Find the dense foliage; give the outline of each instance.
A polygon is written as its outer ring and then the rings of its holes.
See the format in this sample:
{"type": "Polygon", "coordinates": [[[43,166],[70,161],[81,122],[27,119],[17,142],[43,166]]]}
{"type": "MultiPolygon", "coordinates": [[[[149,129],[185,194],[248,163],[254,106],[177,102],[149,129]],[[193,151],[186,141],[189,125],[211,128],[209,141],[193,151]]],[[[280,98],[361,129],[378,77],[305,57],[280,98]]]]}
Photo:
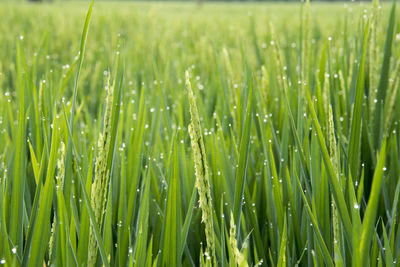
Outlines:
{"type": "Polygon", "coordinates": [[[399,194],[400,190],[400,105],[400,43],[399,22],[395,6],[373,4],[205,4],[200,8],[193,4],[173,3],[95,3],[84,18],[88,3],[61,3],[52,5],[0,4],[0,227],[0,263],[9,266],[254,266],[400,266],[399,194]]]}

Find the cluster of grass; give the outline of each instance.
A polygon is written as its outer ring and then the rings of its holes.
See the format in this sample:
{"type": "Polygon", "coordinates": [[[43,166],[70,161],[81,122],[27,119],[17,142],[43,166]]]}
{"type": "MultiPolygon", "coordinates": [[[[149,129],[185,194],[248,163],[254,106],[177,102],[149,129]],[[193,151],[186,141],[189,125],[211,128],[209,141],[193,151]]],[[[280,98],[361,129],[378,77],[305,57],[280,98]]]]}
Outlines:
{"type": "Polygon", "coordinates": [[[395,5],[374,3],[370,4],[303,4],[273,6],[260,4],[204,5],[200,11],[190,4],[112,4],[100,3],[90,7],[84,21],[83,3],[48,6],[0,4],[0,33],[2,44],[0,53],[0,264],[8,266],[193,266],[400,266],[399,196],[400,192],[400,105],[400,44],[399,23],[395,5]]]}

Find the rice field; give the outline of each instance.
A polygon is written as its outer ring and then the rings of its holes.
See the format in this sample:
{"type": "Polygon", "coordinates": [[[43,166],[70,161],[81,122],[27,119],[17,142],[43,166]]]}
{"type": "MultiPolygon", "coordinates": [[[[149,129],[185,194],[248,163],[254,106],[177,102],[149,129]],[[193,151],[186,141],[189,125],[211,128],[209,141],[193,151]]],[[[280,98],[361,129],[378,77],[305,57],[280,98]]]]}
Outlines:
{"type": "Polygon", "coordinates": [[[400,266],[400,144],[400,21],[395,2],[374,2],[318,3],[206,3],[199,7],[196,3],[63,2],[50,4],[0,2],[0,265],[9,266],[300,266],[400,266]]]}

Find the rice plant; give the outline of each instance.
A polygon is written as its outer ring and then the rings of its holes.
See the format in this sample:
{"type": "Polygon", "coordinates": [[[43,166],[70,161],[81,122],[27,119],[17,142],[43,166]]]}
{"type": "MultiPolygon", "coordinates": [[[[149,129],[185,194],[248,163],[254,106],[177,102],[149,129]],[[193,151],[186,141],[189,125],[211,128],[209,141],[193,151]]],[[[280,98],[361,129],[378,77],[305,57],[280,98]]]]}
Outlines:
{"type": "Polygon", "coordinates": [[[0,3],[0,32],[2,47],[0,51],[0,265],[9,266],[389,266],[400,266],[399,196],[400,192],[400,105],[400,22],[395,2],[374,2],[324,3],[310,2],[286,4],[272,3],[205,3],[199,8],[193,3],[155,3],[63,2],[50,4],[0,3]]]}

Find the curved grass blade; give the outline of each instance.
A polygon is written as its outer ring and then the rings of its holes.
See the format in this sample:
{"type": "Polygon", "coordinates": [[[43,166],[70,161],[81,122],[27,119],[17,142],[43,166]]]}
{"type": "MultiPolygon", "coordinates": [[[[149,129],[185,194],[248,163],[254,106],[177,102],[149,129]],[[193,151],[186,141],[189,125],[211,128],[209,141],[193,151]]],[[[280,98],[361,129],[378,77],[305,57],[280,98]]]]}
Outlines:
{"type": "Polygon", "coordinates": [[[244,124],[241,137],[239,151],[239,161],[238,168],[236,172],[235,184],[234,203],[234,210],[233,208],[234,216],[234,220],[237,227],[237,234],[236,238],[239,243],[240,230],[241,228],[241,216],[243,201],[244,191],[244,187],[246,183],[247,170],[248,164],[250,131],[251,125],[252,103],[252,95],[253,87],[254,86],[250,85],[250,89],[247,101],[246,111],[245,115],[244,124]]]}
{"type": "Polygon", "coordinates": [[[18,119],[18,128],[16,137],[14,141],[15,143],[15,153],[13,170],[14,170],[12,182],[11,205],[11,211],[9,225],[10,225],[9,236],[11,241],[17,249],[17,253],[20,258],[22,256],[23,242],[23,215],[25,180],[26,145],[25,104],[25,86],[23,80],[23,72],[21,64],[22,64],[23,52],[19,40],[17,43],[17,54],[16,58],[17,62],[17,81],[19,102],[18,103],[19,108],[18,119]]]}
{"type": "Polygon", "coordinates": [[[394,33],[396,9],[396,1],[394,0],[392,5],[386,37],[386,41],[384,51],[384,55],[381,70],[379,84],[378,83],[377,101],[375,109],[374,121],[374,125],[375,143],[376,150],[380,145],[384,129],[383,125],[384,119],[382,118],[382,114],[384,110],[385,101],[388,87],[389,83],[390,65],[390,61],[392,54],[392,49],[394,33]]]}
{"type": "Polygon", "coordinates": [[[359,249],[361,264],[361,266],[365,266],[369,257],[368,256],[369,251],[371,246],[371,242],[374,234],[375,234],[374,227],[376,220],[376,216],[378,209],[379,198],[382,184],[383,180],[384,170],[384,166],[386,158],[386,139],[384,139],[375,171],[374,173],[371,191],[363,221],[359,249]]]}
{"type": "Polygon", "coordinates": [[[369,30],[369,22],[368,22],[364,32],[364,36],[362,46],[362,53],[358,76],[357,81],[356,90],[355,101],[352,114],[353,114],[351,125],[350,137],[348,151],[349,166],[349,170],[354,180],[358,182],[358,176],[360,165],[360,154],[362,122],[362,115],[364,95],[364,86],[365,64],[366,57],[368,36],[369,30]]]}
{"type": "MultiPolygon", "coordinates": [[[[76,98],[77,94],[79,77],[83,61],[86,43],[90,20],[93,8],[94,0],[92,0],[87,13],[83,30],[81,38],[81,43],[80,47],[78,63],[75,77],[73,95],[72,104],[70,112],[69,126],[71,133],[73,133],[74,119],[74,115],[76,103],[76,98]]],[[[65,170],[64,191],[66,199],[69,199],[71,188],[72,166],[72,140],[68,140],[66,157],[65,170]]],[[[69,201],[66,201],[67,207],[69,207],[69,201]]],[[[71,134],[70,139],[74,136],[71,134]]]]}

